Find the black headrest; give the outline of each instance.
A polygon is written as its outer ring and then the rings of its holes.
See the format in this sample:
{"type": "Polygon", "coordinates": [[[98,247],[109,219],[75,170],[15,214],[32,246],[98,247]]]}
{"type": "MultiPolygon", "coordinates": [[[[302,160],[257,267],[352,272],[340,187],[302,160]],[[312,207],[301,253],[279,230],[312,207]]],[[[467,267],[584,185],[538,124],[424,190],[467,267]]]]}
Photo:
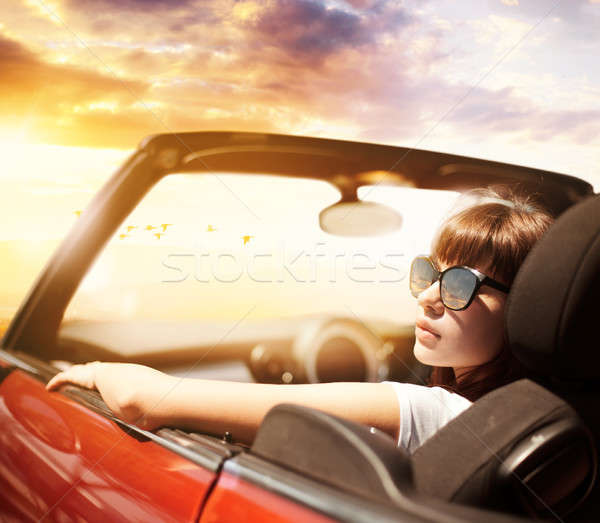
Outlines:
{"type": "Polygon", "coordinates": [[[506,315],[507,334],[513,353],[530,370],[552,378],[591,382],[600,378],[600,314],[600,196],[595,194],[570,208],[562,214],[530,252],[516,276],[508,299],[506,315]]]}

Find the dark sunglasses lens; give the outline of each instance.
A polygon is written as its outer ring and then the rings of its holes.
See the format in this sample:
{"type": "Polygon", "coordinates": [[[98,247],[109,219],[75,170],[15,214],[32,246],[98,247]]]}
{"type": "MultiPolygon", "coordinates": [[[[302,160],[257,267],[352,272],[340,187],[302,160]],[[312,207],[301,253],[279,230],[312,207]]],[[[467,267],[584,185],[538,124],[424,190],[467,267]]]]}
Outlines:
{"type": "Polygon", "coordinates": [[[425,258],[416,258],[411,265],[410,280],[410,289],[413,296],[418,297],[420,293],[430,287],[437,278],[437,272],[434,268],[429,260],[425,258]]]}
{"type": "Polygon", "coordinates": [[[449,309],[458,310],[464,308],[469,302],[477,286],[477,279],[475,275],[466,269],[456,267],[449,270],[443,275],[440,286],[441,290],[441,298],[444,305],[449,309]]]}

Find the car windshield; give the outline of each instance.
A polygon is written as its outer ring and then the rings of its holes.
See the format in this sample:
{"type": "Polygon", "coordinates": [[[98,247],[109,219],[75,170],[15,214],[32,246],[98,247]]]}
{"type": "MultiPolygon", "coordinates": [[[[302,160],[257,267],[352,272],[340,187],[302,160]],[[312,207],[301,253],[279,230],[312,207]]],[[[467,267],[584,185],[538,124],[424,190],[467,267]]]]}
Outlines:
{"type": "Polygon", "coordinates": [[[402,215],[402,228],[391,233],[361,237],[337,236],[323,231],[319,225],[319,212],[341,199],[337,188],[324,180],[255,174],[186,174],[167,175],[157,183],[116,231],[80,284],[65,313],[58,340],[67,347],[77,343],[108,348],[112,353],[133,356],[155,351],[209,345],[226,336],[229,341],[252,337],[253,329],[260,329],[261,336],[277,336],[298,318],[345,317],[370,325],[385,325],[389,330],[413,324],[416,305],[407,288],[407,273],[412,256],[428,251],[434,230],[455,199],[457,193],[382,185],[363,185],[357,192],[360,200],[384,203],[402,215]]]}

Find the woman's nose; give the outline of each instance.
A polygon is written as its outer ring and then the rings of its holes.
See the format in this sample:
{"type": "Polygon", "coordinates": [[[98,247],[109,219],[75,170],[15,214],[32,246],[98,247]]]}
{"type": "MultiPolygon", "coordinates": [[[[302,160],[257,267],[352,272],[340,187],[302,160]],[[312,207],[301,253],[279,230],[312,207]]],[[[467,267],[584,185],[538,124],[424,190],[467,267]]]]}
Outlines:
{"type": "Polygon", "coordinates": [[[439,280],[419,294],[417,301],[420,306],[427,310],[428,309],[438,315],[442,314],[444,310],[444,306],[440,299],[439,280]]]}

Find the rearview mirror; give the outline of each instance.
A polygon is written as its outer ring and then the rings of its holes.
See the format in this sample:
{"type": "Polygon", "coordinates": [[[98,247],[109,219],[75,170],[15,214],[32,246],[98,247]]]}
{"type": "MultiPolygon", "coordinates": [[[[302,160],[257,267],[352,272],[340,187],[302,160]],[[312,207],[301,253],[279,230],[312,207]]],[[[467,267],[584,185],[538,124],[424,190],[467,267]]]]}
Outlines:
{"type": "Polygon", "coordinates": [[[340,201],[322,210],[319,215],[319,223],[322,230],[331,234],[345,236],[373,236],[386,234],[400,229],[402,222],[402,216],[392,208],[376,202],[358,201],[340,201]]]}

